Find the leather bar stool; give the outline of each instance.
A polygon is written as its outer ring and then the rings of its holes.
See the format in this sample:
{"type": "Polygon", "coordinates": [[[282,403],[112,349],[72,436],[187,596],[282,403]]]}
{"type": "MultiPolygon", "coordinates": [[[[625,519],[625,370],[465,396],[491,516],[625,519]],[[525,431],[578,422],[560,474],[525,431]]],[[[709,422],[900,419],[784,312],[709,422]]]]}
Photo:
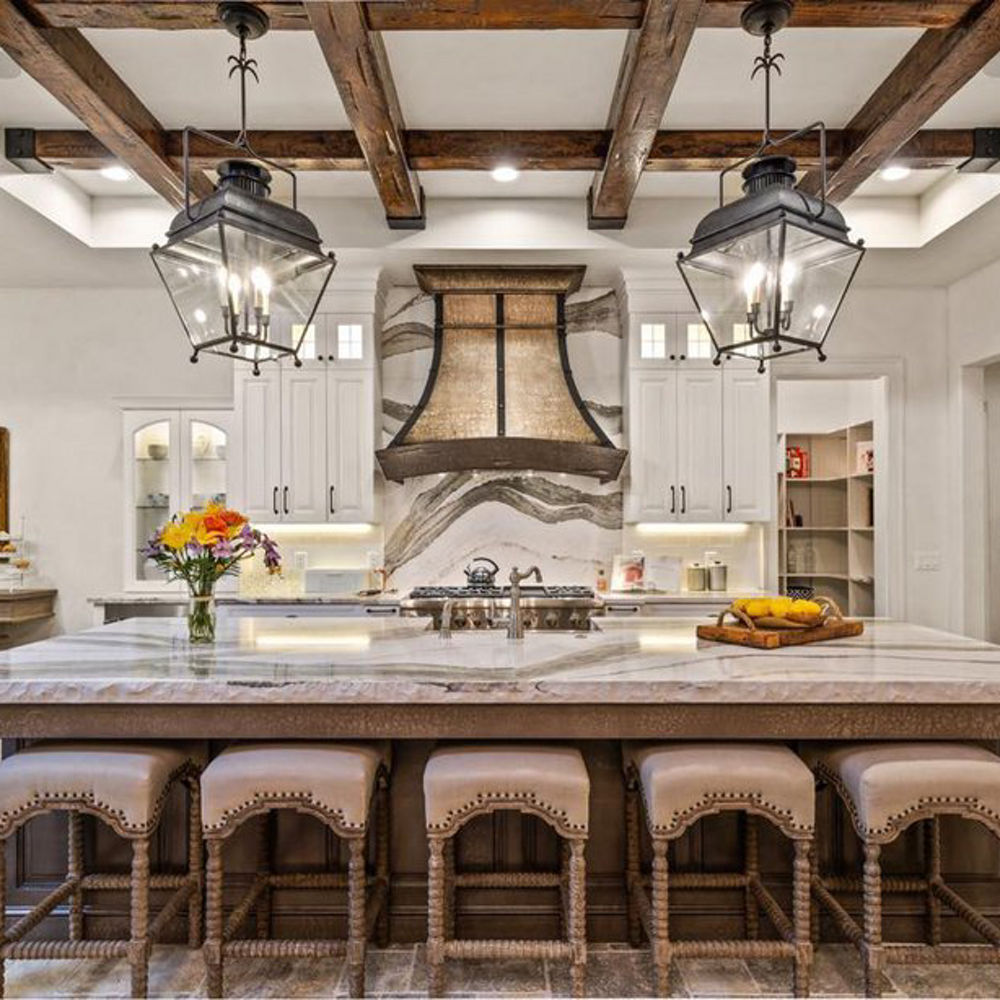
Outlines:
{"type": "Polygon", "coordinates": [[[446,958],[490,959],[505,958],[567,959],[570,963],[573,996],[583,996],[586,962],[585,849],[589,823],[589,775],[579,750],[558,746],[505,744],[445,747],[437,750],[429,757],[424,773],[426,825],[429,844],[427,961],[430,997],[444,995],[446,958]],[[542,818],[562,839],[562,864],[559,872],[456,873],[454,838],[461,828],[476,816],[510,809],[542,818]],[[464,887],[493,888],[534,888],[554,886],[561,890],[564,940],[457,939],[455,935],[456,889],[464,887]]]}
{"type": "Polygon", "coordinates": [[[305,742],[235,745],[225,750],[207,766],[202,779],[203,830],[207,849],[205,957],[209,997],[222,997],[225,959],[232,958],[316,958],[346,954],[351,997],[363,997],[366,943],[374,927],[381,945],[388,943],[389,847],[389,746],[305,742]],[[348,872],[304,873],[275,873],[271,871],[268,814],[285,808],[315,817],[349,845],[348,872]],[[272,938],[270,897],[274,888],[347,889],[347,939],[280,940],[272,938]],[[258,872],[250,888],[223,923],[223,844],[242,824],[255,816],[260,821],[258,872]],[[368,877],[365,854],[374,799],[375,851],[374,878],[368,877]],[[255,937],[237,940],[236,933],[254,912],[255,937]]]}
{"type": "Polygon", "coordinates": [[[658,996],[669,996],[671,967],[674,958],[790,958],[793,963],[795,996],[808,996],[812,954],[810,935],[810,854],[814,828],[814,781],[809,768],[786,746],[758,743],[716,743],[624,744],[623,759],[626,775],[627,882],[630,942],[638,947],[643,929],[651,943],[658,996]],[[703,817],[727,811],[746,812],[744,871],[737,873],[697,873],[668,875],[668,845],[703,817]],[[669,928],[669,890],[673,888],[744,888],[746,939],[702,941],[672,941],[669,928]],[[794,843],[793,914],[790,920],[761,880],[758,859],[756,817],[764,817],[794,843]],[[651,879],[644,878],[640,866],[640,812],[644,813],[653,853],[651,879]],[[766,913],[780,940],[759,940],[759,909],[766,913]],[[645,888],[651,880],[652,899],[645,888]]]}
{"type": "Polygon", "coordinates": [[[197,761],[182,748],[155,744],[67,742],[48,742],[31,746],[0,762],[0,915],[4,914],[6,881],[6,843],[30,819],[54,811],[68,812],[68,869],[66,879],[3,934],[0,949],[0,991],[3,986],[4,959],[65,959],[126,957],[131,965],[131,996],[146,997],[148,982],[148,962],[152,945],[179,911],[187,906],[189,945],[196,948],[201,940],[201,844],[197,761]],[[150,843],[170,791],[178,781],[187,787],[190,805],[187,871],[183,874],[155,875],[150,874],[150,843]],[[84,895],[87,890],[127,889],[130,893],[130,936],[128,940],[88,939],[85,934],[84,895]],[[131,874],[85,873],[84,866],[84,815],[96,816],[132,845],[131,874]],[[69,940],[24,940],[57,906],[69,901],[69,940]],[[149,894],[151,889],[175,890],[150,923],[149,894]]]}
{"type": "Polygon", "coordinates": [[[1000,838],[1000,757],[983,748],[966,744],[930,743],[875,743],[840,746],[821,754],[814,767],[818,781],[831,785],[845,806],[863,846],[863,873],[861,878],[822,878],[817,870],[813,883],[816,897],[844,935],[858,948],[864,967],[866,996],[880,996],[883,961],[898,963],[1000,963],[1000,929],[948,886],[942,877],[939,816],[948,814],[976,820],[1000,838]],[[887,943],[882,940],[881,898],[885,892],[925,893],[928,935],[926,943],[887,943]],[[882,877],[880,857],[883,845],[893,842],[913,823],[924,823],[926,871],[918,877],[882,877]],[[986,940],[987,944],[941,944],[941,912],[942,904],[986,940]],[[863,896],[863,926],[859,926],[832,895],[836,890],[859,890],[863,896]]]}

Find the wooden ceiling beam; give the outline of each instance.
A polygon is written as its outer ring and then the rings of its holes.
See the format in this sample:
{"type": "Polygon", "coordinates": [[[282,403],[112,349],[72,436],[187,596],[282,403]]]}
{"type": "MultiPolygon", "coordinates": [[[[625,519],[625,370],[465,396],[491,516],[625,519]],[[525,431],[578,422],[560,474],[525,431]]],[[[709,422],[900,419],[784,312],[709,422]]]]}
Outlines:
{"type": "MultiPolygon", "coordinates": [[[[611,134],[603,130],[407,130],[402,134],[406,157],[412,169],[431,171],[463,170],[484,171],[494,168],[500,160],[525,171],[594,171],[603,167],[611,134]]],[[[754,151],[761,133],[755,130],[660,130],[655,136],[645,170],[652,172],[717,171],[754,151]]],[[[367,168],[359,143],[352,131],[270,131],[251,131],[250,142],[263,156],[291,169],[306,171],[361,171],[367,168]]],[[[76,169],[96,169],[115,161],[113,156],[92,133],[81,130],[24,130],[31,133],[22,148],[25,157],[49,166],[76,169]]],[[[924,130],[916,134],[897,152],[894,160],[916,169],[956,167],[975,155],[973,129],[924,130]]],[[[805,169],[819,165],[819,138],[813,134],[793,141],[783,147],[805,169]]],[[[211,169],[220,159],[219,147],[192,136],[191,161],[196,169],[211,169]]],[[[841,131],[828,132],[829,163],[837,167],[846,136],[841,131]]],[[[176,164],[181,157],[181,132],[166,132],[165,153],[176,164]]]]}
{"type": "Polygon", "coordinates": [[[363,8],[359,3],[312,0],[307,7],[309,19],[318,40],[384,208],[389,227],[395,229],[423,229],[425,224],[422,190],[415,174],[407,162],[402,139],[403,117],[380,35],[367,27],[363,8]]]}
{"type": "Polygon", "coordinates": [[[632,199],[658,131],[696,26],[703,0],[647,0],[643,24],[630,34],[622,59],[608,122],[612,135],[604,167],[596,174],[588,196],[588,226],[593,229],[619,229],[624,227],[632,199]]]}
{"type": "MultiPolygon", "coordinates": [[[[845,128],[846,138],[840,163],[827,177],[827,197],[834,202],[842,201],[896,155],[897,151],[956,93],[1000,51],[1000,0],[980,0],[953,27],[926,31],[901,60],[845,128]]],[[[822,189],[820,171],[810,171],[800,182],[800,189],[815,194],[822,189]]]]}
{"type": "MultiPolygon", "coordinates": [[[[366,3],[367,24],[374,30],[553,29],[634,29],[641,24],[645,0],[411,0],[403,2],[366,3]]],[[[201,29],[219,28],[213,0],[31,0],[31,6],[43,23],[55,27],[98,28],[201,29]]],[[[960,21],[976,0],[797,0],[790,27],[889,27],[946,28],[960,21]]],[[[300,0],[264,1],[259,4],[267,11],[276,30],[310,30],[305,6],[300,0]]],[[[698,22],[699,27],[737,27],[745,0],[705,0],[698,22]]]]}
{"type": "MultiPolygon", "coordinates": [[[[78,118],[113,155],[176,208],[184,203],[184,186],[179,170],[165,155],[165,132],[158,121],[77,29],[37,28],[12,0],[0,0],[0,45],[17,64],[78,118]]],[[[212,187],[205,177],[192,177],[192,189],[197,198],[209,193],[212,187]]]]}

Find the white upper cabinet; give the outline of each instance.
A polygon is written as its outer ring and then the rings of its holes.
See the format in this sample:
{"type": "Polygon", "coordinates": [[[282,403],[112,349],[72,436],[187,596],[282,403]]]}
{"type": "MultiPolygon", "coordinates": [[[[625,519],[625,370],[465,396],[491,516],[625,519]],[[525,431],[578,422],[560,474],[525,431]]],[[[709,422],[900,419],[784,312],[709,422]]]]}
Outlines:
{"type": "Polygon", "coordinates": [[[681,370],[677,375],[677,418],[676,429],[679,502],[677,512],[679,521],[717,522],[722,520],[722,452],[723,393],[721,373],[715,370],[681,370]]]}
{"type": "Polygon", "coordinates": [[[242,370],[237,373],[235,385],[239,461],[235,473],[234,497],[252,520],[298,523],[367,522],[375,520],[375,374],[371,315],[317,315],[302,346],[303,367],[271,367],[256,377],[242,370]]]}
{"type": "Polygon", "coordinates": [[[724,507],[726,519],[737,521],[765,521],[771,519],[774,476],[774,451],[770,443],[774,439],[771,427],[771,383],[769,377],[757,373],[755,368],[736,367],[735,363],[724,371],[724,431],[723,435],[724,457],[723,461],[725,494],[724,507]]]}
{"type": "Polygon", "coordinates": [[[311,523],[324,521],[326,517],[326,374],[310,370],[290,368],[281,371],[281,451],[280,512],[282,521],[311,523]]]}
{"type": "Polygon", "coordinates": [[[631,521],[685,521],[689,522],[762,521],[771,519],[773,453],[769,378],[736,361],[719,366],[712,365],[712,344],[697,313],[634,313],[629,347],[628,408],[629,481],[626,490],[626,518],[631,521]]]}
{"type": "Polygon", "coordinates": [[[672,370],[662,371],[640,371],[633,373],[630,388],[629,438],[630,468],[629,517],[633,520],[652,520],[673,519],[678,509],[677,481],[676,416],[677,373],[672,370]]]}
{"type": "Polygon", "coordinates": [[[252,521],[273,521],[279,519],[282,476],[281,451],[281,371],[272,365],[256,377],[244,367],[237,369],[235,387],[235,408],[237,435],[233,473],[236,486],[235,497],[237,507],[252,521]]]}
{"type": "Polygon", "coordinates": [[[373,380],[369,371],[356,369],[329,372],[327,389],[327,471],[328,475],[327,502],[327,519],[332,521],[363,522],[373,520],[374,437],[375,421],[373,380]]]}

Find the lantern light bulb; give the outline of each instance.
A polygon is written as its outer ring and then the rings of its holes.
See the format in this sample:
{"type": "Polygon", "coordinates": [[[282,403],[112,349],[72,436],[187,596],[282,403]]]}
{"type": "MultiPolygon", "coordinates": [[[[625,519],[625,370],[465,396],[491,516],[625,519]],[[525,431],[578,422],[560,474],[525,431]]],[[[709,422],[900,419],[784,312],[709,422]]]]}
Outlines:
{"type": "Polygon", "coordinates": [[[197,322],[203,324],[207,322],[207,315],[204,310],[200,308],[196,308],[194,311],[194,317],[197,322]]]}

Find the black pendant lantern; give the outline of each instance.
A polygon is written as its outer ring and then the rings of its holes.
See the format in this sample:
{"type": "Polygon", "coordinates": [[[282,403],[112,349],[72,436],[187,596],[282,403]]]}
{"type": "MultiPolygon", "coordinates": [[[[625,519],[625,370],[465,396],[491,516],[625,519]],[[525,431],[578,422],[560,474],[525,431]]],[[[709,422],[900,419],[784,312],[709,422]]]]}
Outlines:
{"type": "Polygon", "coordinates": [[[771,54],[771,36],[786,23],[791,10],[790,0],[754,0],[743,11],[743,29],[764,38],[764,54],[756,59],[752,76],[763,70],[765,82],[765,125],[761,143],[752,155],[721,172],[719,206],[700,222],[692,239],[690,253],[678,255],[678,266],[712,339],[718,365],[727,354],[753,359],[763,373],[766,360],[814,350],[819,360],[825,361],[824,344],[864,253],[863,241],[851,242],[841,211],[826,201],[826,144],[824,123],[818,122],[782,138],[772,139],[770,121],[770,86],[772,69],[780,74],[781,53],[771,54]],[[796,189],[796,160],[773,152],[777,146],[819,129],[822,189],[818,198],[796,189]],[[723,195],[725,175],[743,165],[743,197],[726,205],[723,195]]]}
{"type": "Polygon", "coordinates": [[[219,19],[240,41],[239,56],[230,56],[231,74],[240,73],[241,130],[233,141],[188,126],[183,133],[185,208],[173,219],[164,246],[154,245],[150,254],[193,347],[192,362],[204,351],[248,362],[259,375],[261,362],[290,357],[301,366],[298,352],[336,263],[333,254],[324,253],[316,226],[297,209],[297,188],[294,173],[257,155],[248,141],[246,125],[246,76],[257,78],[256,61],[246,56],[246,41],[261,37],[270,25],[266,14],[251,3],[220,2],[219,19]],[[189,143],[192,133],[248,156],[219,163],[217,189],[204,200],[191,205],[189,143]],[[271,174],[262,163],[288,175],[292,182],[292,208],[270,199],[271,174]]]}

